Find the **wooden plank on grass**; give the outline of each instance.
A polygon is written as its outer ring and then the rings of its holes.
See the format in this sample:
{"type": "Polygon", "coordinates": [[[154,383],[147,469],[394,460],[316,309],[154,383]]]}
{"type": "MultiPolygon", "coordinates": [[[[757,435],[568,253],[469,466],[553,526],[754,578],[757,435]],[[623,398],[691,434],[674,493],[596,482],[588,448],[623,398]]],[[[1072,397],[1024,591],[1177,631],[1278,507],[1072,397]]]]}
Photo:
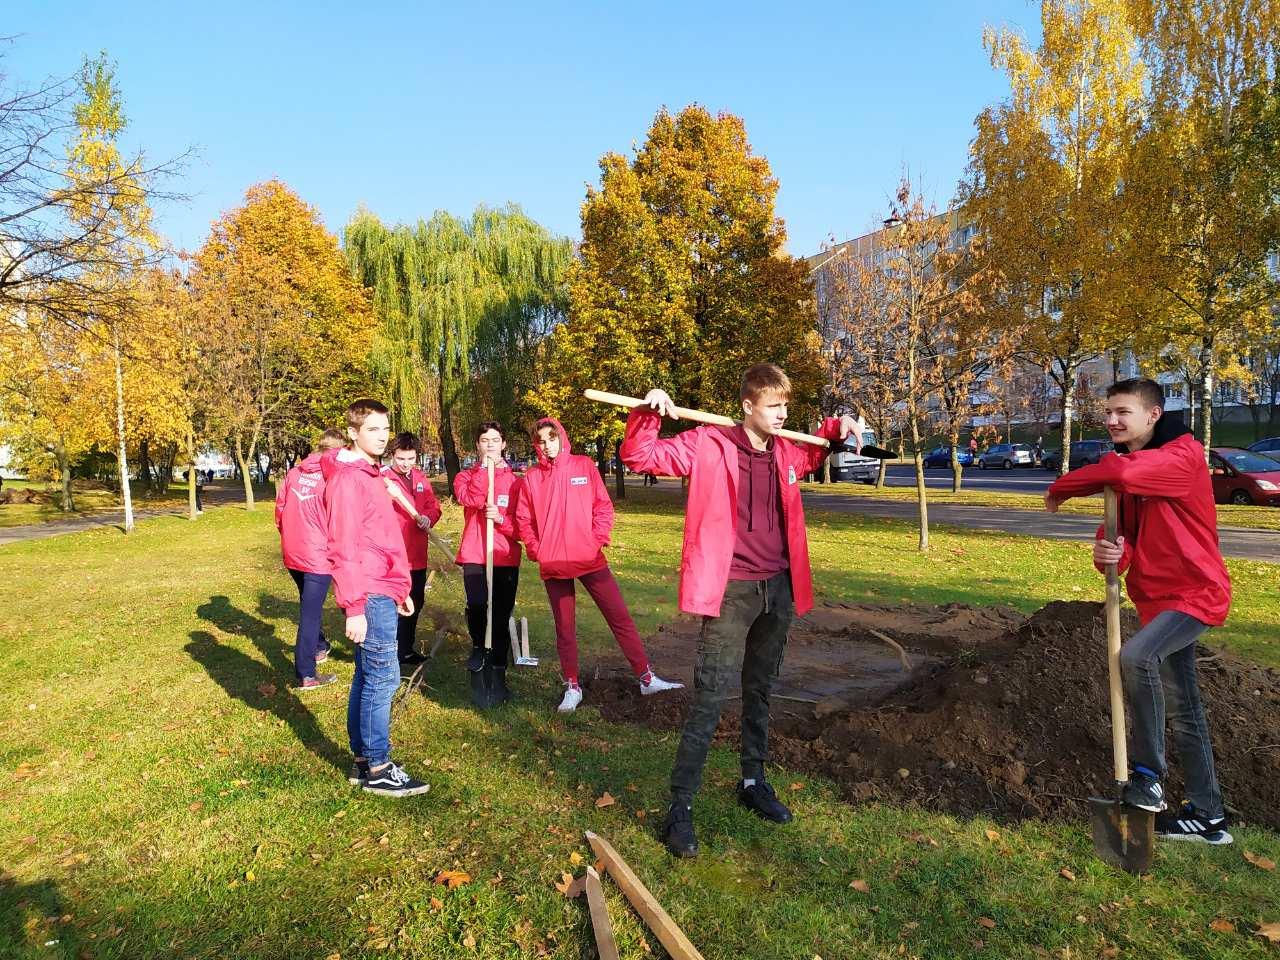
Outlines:
{"type": "Polygon", "coordinates": [[[586,838],[596,855],[604,864],[605,868],[641,918],[657,937],[673,960],[703,960],[702,956],[609,842],[591,831],[586,831],[586,838]]]}
{"type": "Polygon", "coordinates": [[[614,937],[599,875],[593,866],[587,868],[585,888],[599,960],[620,960],[614,937]]]}

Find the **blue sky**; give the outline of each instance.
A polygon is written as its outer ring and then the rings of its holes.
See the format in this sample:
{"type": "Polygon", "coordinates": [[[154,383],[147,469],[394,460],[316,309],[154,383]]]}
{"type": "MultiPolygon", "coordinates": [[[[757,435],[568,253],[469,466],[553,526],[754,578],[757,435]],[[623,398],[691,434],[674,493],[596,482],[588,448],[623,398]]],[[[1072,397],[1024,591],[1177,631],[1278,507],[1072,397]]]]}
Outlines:
{"type": "Polygon", "coordinates": [[[197,4],[9,1],[3,32],[16,37],[0,65],[11,79],[29,82],[75,70],[83,57],[105,49],[115,61],[130,126],[126,140],[157,160],[198,148],[178,188],[192,196],[189,204],[157,210],[160,227],[175,244],[192,250],[204,240],[210,220],[239,203],[250,184],[278,176],[316,206],[336,232],[361,202],[387,221],[414,220],[441,209],[465,215],[478,203],[516,202],[551,230],[577,238],[585,184],[596,180],[599,155],[641,142],[656,110],[696,102],[743,116],[754,150],[768,158],[781,185],[777,211],[787,222],[791,253],[812,254],[830,234],[844,240],[877,224],[904,167],[942,204],[963,172],[975,114],[1007,91],[980,45],[983,25],[1010,24],[1038,37],[1038,4],[1022,0],[809,3],[799,4],[710,3],[459,5],[392,3],[277,2],[197,4]]]}

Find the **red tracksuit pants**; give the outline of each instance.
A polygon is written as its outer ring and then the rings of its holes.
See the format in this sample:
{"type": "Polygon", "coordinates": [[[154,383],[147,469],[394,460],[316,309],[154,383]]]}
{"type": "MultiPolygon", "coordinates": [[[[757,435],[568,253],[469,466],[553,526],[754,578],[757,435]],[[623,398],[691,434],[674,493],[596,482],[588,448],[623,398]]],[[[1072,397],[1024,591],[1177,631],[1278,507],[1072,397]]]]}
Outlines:
{"type": "MultiPolygon", "coordinates": [[[[608,566],[578,578],[591,596],[604,618],[637,678],[642,678],[649,671],[648,662],[642,639],[630,615],[617,582],[608,566]]],[[[557,650],[564,680],[577,684],[579,676],[578,648],[576,634],[576,595],[574,578],[544,580],[555,624],[557,650]]]]}

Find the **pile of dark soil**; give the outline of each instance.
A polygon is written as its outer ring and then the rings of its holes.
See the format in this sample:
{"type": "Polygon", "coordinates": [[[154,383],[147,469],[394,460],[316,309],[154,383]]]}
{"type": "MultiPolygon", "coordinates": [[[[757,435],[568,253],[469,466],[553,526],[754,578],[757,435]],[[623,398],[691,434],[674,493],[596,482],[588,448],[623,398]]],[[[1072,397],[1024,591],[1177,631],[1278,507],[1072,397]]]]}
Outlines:
{"type": "MultiPolygon", "coordinates": [[[[916,663],[900,682],[869,690],[851,678],[850,693],[775,700],[771,736],[774,761],[834,779],[849,799],[905,803],[967,815],[982,813],[1000,819],[1086,817],[1085,797],[1111,791],[1111,742],[1102,604],[1055,601],[1014,627],[1011,612],[964,608],[896,607],[897,623],[889,625],[895,607],[828,607],[817,610],[793,629],[792,644],[802,648],[846,620],[846,643],[860,647],[867,629],[857,622],[878,619],[882,627],[869,628],[898,642],[916,663]]],[[[1219,776],[1228,804],[1242,819],[1280,830],[1280,673],[1226,653],[1200,648],[1200,681],[1212,731],[1219,776]]],[[[607,719],[669,729],[682,725],[690,697],[687,691],[651,698],[635,698],[633,682],[609,673],[589,684],[588,699],[607,719]]],[[[737,701],[732,701],[717,731],[717,740],[736,746],[738,729],[737,701]]],[[[1181,776],[1170,739],[1170,796],[1181,797],[1181,776]]],[[[662,633],[649,641],[652,662],[662,664],[663,639],[662,633]]],[[[1126,612],[1125,637],[1137,629],[1136,617],[1126,612]]]]}

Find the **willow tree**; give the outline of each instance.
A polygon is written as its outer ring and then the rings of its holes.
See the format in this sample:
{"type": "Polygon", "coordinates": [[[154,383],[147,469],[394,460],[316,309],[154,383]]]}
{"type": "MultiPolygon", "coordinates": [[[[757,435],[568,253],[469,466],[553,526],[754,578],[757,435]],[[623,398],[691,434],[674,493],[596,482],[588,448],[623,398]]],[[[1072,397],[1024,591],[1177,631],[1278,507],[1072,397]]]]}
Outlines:
{"type": "Polygon", "coordinates": [[[374,214],[360,210],[345,230],[345,252],[353,274],[371,290],[379,325],[370,357],[374,375],[384,383],[394,425],[401,428],[421,429],[424,394],[430,389],[436,391],[440,439],[450,483],[460,469],[455,433],[460,413],[480,388],[484,395],[469,407],[512,418],[521,411],[523,392],[532,376],[536,342],[551,328],[560,310],[562,278],[573,254],[569,240],[554,236],[513,205],[498,209],[479,207],[467,222],[442,211],[414,226],[387,227],[374,214]]]}

